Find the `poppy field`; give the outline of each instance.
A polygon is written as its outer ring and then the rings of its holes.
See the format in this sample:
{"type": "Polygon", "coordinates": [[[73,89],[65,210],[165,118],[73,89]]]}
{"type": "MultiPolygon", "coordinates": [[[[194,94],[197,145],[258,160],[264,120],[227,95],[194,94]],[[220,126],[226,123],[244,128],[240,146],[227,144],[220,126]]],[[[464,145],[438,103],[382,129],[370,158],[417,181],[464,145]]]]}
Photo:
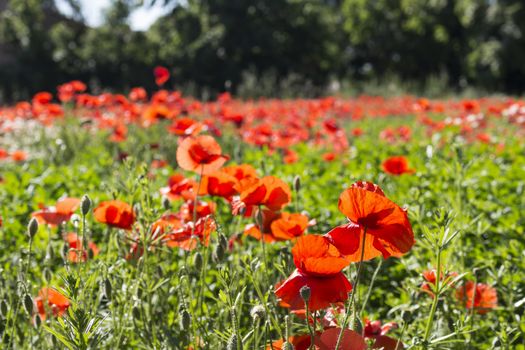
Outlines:
{"type": "Polygon", "coordinates": [[[386,98],[368,96],[286,100],[239,100],[225,93],[210,101],[200,101],[161,87],[169,77],[162,69],[155,70],[159,90],[151,94],[138,87],[125,94],[90,94],[82,82],[74,81],[59,86],[56,92],[40,92],[31,100],[0,108],[0,349],[348,349],[525,349],[525,259],[525,101],[504,97],[434,100],[410,96],[386,98]]]}

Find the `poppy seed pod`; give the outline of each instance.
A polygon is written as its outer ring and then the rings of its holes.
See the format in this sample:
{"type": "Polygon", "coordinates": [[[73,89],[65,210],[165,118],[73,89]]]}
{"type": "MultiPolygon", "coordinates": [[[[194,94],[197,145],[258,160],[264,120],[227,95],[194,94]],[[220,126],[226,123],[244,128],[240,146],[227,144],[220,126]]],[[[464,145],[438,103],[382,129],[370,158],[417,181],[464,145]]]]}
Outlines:
{"type": "Polygon", "coordinates": [[[162,200],[162,205],[165,210],[170,210],[171,208],[171,203],[168,197],[163,197],[162,200]]]}
{"type": "Polygon", "coordinates": [[[300,291],[300,295],[301,297],[307,304],[310,299],[311,292],[311,288],[306,285],[302,287],[301,287],[300,291]]]}
{"type": "Polygon", "coordinates": [[[31,239],[34,237],[38,230],[38,222],[36,218],[31,218],[31,220],[30,220],[27,228],[27,232],[29,236],[30,240],[31,239]]]}
{"type": "Polygon", "coordinates": [[[222,244],[218,244],[217,246],[216,244],[214,251],[213,256],[217,262],[219,262],[223,259],[225,251],[225,250],[222,244]]]}
{"type": "Polygon", "coordinates": [[[81,212],[83,216],[86,216],[89,212],[91,208],[92,204],[92,202],[89,196],[88,195],[84,195],[81,200],[81,212]]]}
{"type": "Polygon", "coordinates": [[[191,320],[191,316],[189,312],[185,309],[183,309],[180,315],[180,326],[182,331],[187,330],[190,326],[191,320]]]}
{"type": "Polygon", "coordinates": [[[52,274],[50,269],[46,267],[45,269],[44,267],[43,273],[43,277],[46,282],[50,282],[52,278],[52,274]]]}
{"type": "Polygon", "coordinates": [[[28,314],[33,314],[34,308],[34,303],[32,298],[29,294],[25,294],[24,297],[24,307],[28,314]]]}

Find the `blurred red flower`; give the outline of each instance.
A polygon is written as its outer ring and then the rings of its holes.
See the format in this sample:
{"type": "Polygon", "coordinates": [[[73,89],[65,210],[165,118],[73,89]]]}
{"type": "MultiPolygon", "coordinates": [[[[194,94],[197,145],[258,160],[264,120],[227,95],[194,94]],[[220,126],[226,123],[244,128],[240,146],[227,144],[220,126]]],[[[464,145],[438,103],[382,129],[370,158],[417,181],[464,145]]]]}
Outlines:
{"type": "Polygon", "coordinates": [[[475,284],[473,281],[467,281],[465,284],[457,288],[456,293],[457,299],[465,305],[467,309],[473,309],[479,314],[485,314],[492,309],[496,308],[498,304],[497,292],[496,289],[486,284],[480,283],[475,284]]]}
{"type": "Polygon", "coordinates": [[[44,287],[39,291],[38,295],[35,299],[36,308],[39,315],[42,320],[46,320],[49,310],[53,316],[62,316],[70,306],[70,302],[68,298],[67,298],[56,290],[48,287],[44,287]]]}
{"type": "Polygon", "coordinates": [[[385,172],[392,175],[412,174],[416,171],[409,167],[408,159],[403,156],[394,156],[387,159],[382,163],[382,167],[385,172]]]}
{"type": "Polygon", "coordinates": [[[48,207],[44,207],[40,210],[32,213],[32,217],[36,218],[40,224],[47,224],[51,226],[57,226],[65,222],[69,221],[74,212],[77,210],[80,204],[80,199],[76,198],[71,198],[67,197],[58,200],[55,206],[48,207]]]}
{"type": "Polygon", "coordinates": [[[178,147],[176,156],[178,164],[182,169],[201,173],[205,175],[219,169],[229,158],[228,156],[222,155],[222,151],[220,146],[212,136],[202,135],[203,136],[189,137],[183,140],[178,147]]]}
{"type": "Polygon", "coordinates": [[[135,220],[135,216],[132,207],[128,204],[118,200],[111,200],[109,201],[101,202],[98,206],[94,211],[95,220],[101,223],[104,223],[110,226],[127,230],[130,230],[135,220]]]}
{"type": "Polygon", "coordinates": [[[160,66],[156,66],[154,69],[155,82],[159,87],[163,85],[168,81],[170,77],[170,73],[169,71],[166,67],[160,66]]]}

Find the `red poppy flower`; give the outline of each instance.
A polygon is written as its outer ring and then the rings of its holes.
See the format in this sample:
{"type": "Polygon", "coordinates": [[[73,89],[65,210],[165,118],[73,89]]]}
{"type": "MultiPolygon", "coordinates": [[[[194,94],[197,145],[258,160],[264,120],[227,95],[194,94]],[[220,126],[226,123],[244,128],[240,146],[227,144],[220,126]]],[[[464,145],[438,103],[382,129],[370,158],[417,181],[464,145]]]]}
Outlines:
{"type": "Polygon", "coordinates": [[[36,308],[39,315],[42,320],[45,320],[48,314],[48,310],[55,316],[62,316],[66,311],[70,305],[70,301],[63,295],[53,288],[45,287],[40,290],[37,297],[35,299],[36,308]]]}
{"type": "Polygon", "coordinates": [[[100,203],[98,207],[94,211],[95,220],[101,223],[104,223],[110,226],[119,228],[127,230],[130,230],[135,220],[135,216],[133,212],[132,207],[128,204],[118,200],[111,200],[100,203]]]}
{"type": "Polygon", "coordinates": [[[210,238],[210,234],[216,230],[216,225],[214,220],[209,216],[199,218],[195,224],[191,221],[186,223],[178,229],[172,230],[166,237],[164,241],[168,247],[178,247],[189,251],[195,249],[199,243],[208,246],[210,238]]]}
{"type": "MultiPolygon", "coordinates": [[[[262,236],[264,239],[264,241],[269,243],[274,242],[278,239],[272,234],[271,225],[273,222],[281,217],[281,213],[267,209],[261,209],[262,229],[262,236]]],[[[250,224],[245,227],[244,234],[249,235],[257,239],[261,239],[261,227],[257,224],[250,224]]]]}
{"type": "MultiPolygon", "coordinates": [[[[292,344],[295,350],[307,350],[310,348],[311,342],[311,336],[308,334],[305,335],[295,336],[288,337],[288,341],[291,345],[292,344]]],[[[283,343],[284,345],[284,340],[280,340],[274,341],[271,346],[269,344],[266,349],[267,350],[275,350],[282,349],[283,343]]]]}
{"type": "Polygon", "coordinates": [[[486,314],[489,310],[498,307],[498,301],[496,289],[486,284],[480,283],[475,284],[473,281],[467,281],[464,285],[459,287],[456,292],[457,299],[465,305],[468,310],[474,308],[478,314],[486,314]]]}
{"type": "Polygon", "coordinates": [[[196,184],[194,180],[185,178],[182,174],[175,174],[171,175],[168,181],[168,186],[160,189],[161,194],[165,195],[171,200],[176,200],[182,198],[187,199],[191,199],[195,197],[195,194],[193,190],[196,184]]]}
{"type": "Polygon", "coordinates": [[[28,159],[26,158],[28,157],[26,152],[19,150],[17,150],[13,152],[12,151],[11,156],[12,160],[16,162],[22,162],[28,159]]]}
{"type": "MultiPolygon", "coordinates": [[[[214,172],[202,177],[199,195],[206,195],[222,197],[229,200],[239,192],[237,190],[238,186],[238,180],[233,176],[226,173],[222,171],[216,171],[214,172]]],[[[200,185],[195,185],[198,187],[200,185]]]]}
{"type": "Polygon", "coordinates": [[[274,237],[278,240],[289,240],[301,236],[306,230],[310,223],[308,217],[302,214],[296,213],[289,213],[283,212],[278,219],[274,220],[271,224],[271,231],[274,237]]]}
{"type": "Polygon", "coordinates": [[[55,206],[48,207],[32,213],[32,217],[35,217],[39,223],[43,224],[47,224],[51,226],[57,226],[65,222],[69,221],[74,212],[77,210],[80,204],[80,199],[76,198],[63,198],[58,200],[55,206]]]}
{"type": "Polygon", "coordinates": [[[194,137],[189,137],[183,140],[178,147],[176,156],[178,164],[182,169],[199,172],[205,175],[217,170],[229,159],[227,156],[221,154],[222,152],[220,145],[215,140],[212,136],[204,135],[194,137]]]}
{"type": "Polygon", "coordinates": [[[247,178],[257,178],[257,173],[254,167],[250,165],[246,164],[242,164],[240,165],[236,165],[224,167],[222,170],[224,172],[235,177],[236,179],[240,181],[247,178]]]}
{"type": "MultiPolygon", "coordinates": [[[[364,338],[358,333],[349,329],[344,329],[341,341],[339,345],[339,350],[367,350],[367,345],[364,338]]],[[[315,337],[314,342],[317,350],[332,350],[336,347],[340,332],[342,331],[341,328],[329,328],[323,332],[320,336],[315,337]]]]}
{"type": "Polygon", "coordinates": [[[366,229],[366,237],[364,257],[366,261],[382,254],[385,259],[391,256],[399,257],[409,251],[415,242],[413,232],[406,211],[384,196],[383,192],[378,186],[364,182],[358,182],[342,193],[339,199],[339,210],[349,218],[350,223],[336,227],[326,235],[335,246],[352,261],[359,261],[361,253],[362,240],[366,229]]]}
{"type": "Polygon", "coordinates": [[[163,85],[168,81],[170,77],[170,73],[168,69],[162,66],[158,66],[154,68],[154,71],[155,81],[158,86],[162,86],[163,85]]]}
{"type": "Polygon", "coordinates": [[[204,129],[204,125],[190,118],[184,117],[186,118],[178,118],[168,127],[168,131],[173,134],[181,136],[185,136],[196,135],[204,129]]]}
{"type": "Polygon", "coordinates": [[[308,304],[310,310],[314,311],[326,308],[331,304],[347,300],[348,294],[352,288],[350,283],[341,271],[349,263],[329,241],[322,236],[314,235],[307,235],[299,238],[292,250],[293,257],[296,270],[281,284],[276,289],[275,293],[280,299],[281,305],[296,310],[304,308],[304,302],[300,295],[300,289],[307,285],[310,289],[310,297],[308,304]]]}
{"type": "MultiPolygon", "coordinates": [[[[197,219],[202,218],[215,213],[216,208],[216,204],[213,202],[208,202],[199,200],[197,203],[197,210],[196,208],[197,219]]],[[[194,210],[195,200],[188,200],[180,207],[179,211],[179,215],[183,221],[193,221],[194,210]]]]}
{"type": "MultiPolygon", "coordinates": [[[[66,235],[66,240],[68,244],[70,249],[68,253],[68,260],[73,263],[82,262],[86,262],[88,255],[86,251],[83,251],[82,257],[80,259],[79,254],[83,249],[82,242],[82,238],[77,236],[77,234],[72,232],[66,235]]],[[[88,243],[88,247],[91,252],[95,256],[99,254],[99,249],[95,243],[91,241],[88,243]]]]}
{"type": "Polygon", "coordinates": [[[278,178],[271,176],[267,176],[260,179],[251,179],[245,182],[241,182],[240,201],[246,206],[265,206],[271,210],[280,210],[291,201],[291,191],[288,185],[278,178]]]}
{"type": "Polygon", "coordinates": [[[385,172],[392,175],[412,174],[416,171],[410,168],[408,163],[408,159],[403,156],[394,156],[389,158],[382,163],[382,167],[385,172]]]}

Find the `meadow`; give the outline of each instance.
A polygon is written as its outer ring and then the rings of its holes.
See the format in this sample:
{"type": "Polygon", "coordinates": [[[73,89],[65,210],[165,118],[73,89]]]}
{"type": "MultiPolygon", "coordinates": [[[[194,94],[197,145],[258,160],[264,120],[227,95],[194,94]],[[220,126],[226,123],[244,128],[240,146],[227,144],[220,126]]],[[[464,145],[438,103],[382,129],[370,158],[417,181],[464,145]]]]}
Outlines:
{"type": "Polygon", "coordinates": [[[411,96],[302,99],[239,100],[226,93],[211,101],[199,101],[162,88],[151,94],[138,87],[125,94],[89,95],[80,81],[62,84],[56,93],[38,93],[32,100],[0,108],[0,348],[7,349],[389,349],[525,349],[524,215],[525,211],[525,101],[509,98],[430,100],[411,96]]]}

